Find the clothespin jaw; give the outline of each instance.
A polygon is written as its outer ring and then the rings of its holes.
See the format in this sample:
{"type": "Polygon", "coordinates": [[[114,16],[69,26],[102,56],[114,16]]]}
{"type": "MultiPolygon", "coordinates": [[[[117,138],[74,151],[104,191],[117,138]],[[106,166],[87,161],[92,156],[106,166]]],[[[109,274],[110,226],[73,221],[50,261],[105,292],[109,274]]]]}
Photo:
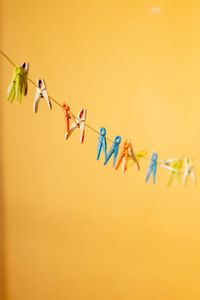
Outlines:
{"type": "Polygon", "coordinates": [[[10,103],[12,103],[14,100],[15,99],[21,103],[22,103],[22,94],[26,95],[27,93],[27,81],[28,67],[28,63],[23,63],[20,65],[15,66],[14,71],[14,73],[9,86],[8,89],[8,94],[7,98],[10,103]]]}
{"type": "Polygon", "coordinates": [[[193,161],[191,157],[185,157],[184,160],[184,166],[183,181],[183,185],[186,186],[188,179],[189,175],[191,175],[191,177],[194,183],[195,183],[195,175],[194,170],[193,161]]]}
{"type": "Polygon", "coordinates": [[[24,96],[26,96],[28,92],[28,80],[27,76],[28,78],[29,67],[29,63],[25,62],[24,61],[21,65],[22,69],[23,67],[24,73],[24,83],[23,87],[24,91],[24,96]]]}
{"type": "Polygon", "coordinates": [[[64,102],[62,106],[65,113],[69,113],[67,112],[70,111],[70,107],[66,104],[64,102]]]}
{"type": "Polygon", "coordinates": [[[121,142],[121,138],[120,136],[116,136],[110,149],[107,155],[107,157],[104,163],[104,165],[106,165],[113,153],[113,166],[114,168],[115,164],[118,152],[119,146],[119,145],[121,142]]]}
{"type": "Polygon", "coordinates": [[[172,165],[171,165],[173,169],[174,170],[171,170],[168,180],[167,186],[168,184],[168,186],[171,185],[171,184],[175,177],[175,186],[177,186],[178,180],[180,176],[183,163],[183,160],[181,159],[175,159],[172,163],[172,165]]]}
{"type": "Polygon", "coordinates": [[[148,172],[147,170],[147,175],[145,181],[146,182],[147,182],[149,178],[151,173],[153,174],[153,183],[155,184],[156,177],[157,161],[158,156],[157,153],[154,152],[151,157],[151,161],[149,165],[148,172]]]}
{"type": "Polygon", "coordinates": [[[106,134],[106,129],[104,127],[100,127],[99,133],[100,135],[98,139],[97,157],[97,160],[99,160],[100,155],[102,148],[103,146],[103,148],[105,159],[107,158],[107,144],[105,136],[106,134]]]}
{"type": "Polygon", "coordinates": [[[40,78],[40,79],[37,80],[37,85],[36,92],[33,104],[33,109],[34,113],[37,113],[39,105],[40,99],[43,98],[45,99],[50,110],[51,108],[52,110],[52,105],[47,92],[46,87],[44,80],[40,78]]]}

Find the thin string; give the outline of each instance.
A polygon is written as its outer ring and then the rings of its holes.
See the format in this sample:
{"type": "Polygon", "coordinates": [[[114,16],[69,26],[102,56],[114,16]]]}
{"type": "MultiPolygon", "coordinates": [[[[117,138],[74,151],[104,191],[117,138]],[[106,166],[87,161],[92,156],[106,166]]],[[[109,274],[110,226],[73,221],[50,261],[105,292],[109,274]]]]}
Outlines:
{"type": "Polygon", "coordinates": [[[16,66],[14,62],[1,50],[0,49],[0,53],[11,63],[14,67],[16,66]]]}
{"type": "MultiPolygon", "coordinates": [[[[85,123],[85,127],[86,126],[94,132],[98,134],[99,135],[100,135],[98,131],[94,128],[89,125],[90,124],[85,123]]],[[[106,137],[106,140],[111,141],[109,142],[113,143],[113,140],[109,139],[111,138],[106,137]]],[[[119,147],[124,148],[122,146],[119,147]]]]}
{"type": "MultiPolygon", "coordinates": [[[[11,65],[15,67],[17,65],[3,52],[0,48],[0,53],[4,56],[11,65]]],[[[87,127],[98,135],[100,135],[99,131],[98,131],[87,123],[85,121],[85,126],[87,126],[87,127]]],[[[63,109],[63,107],[61,103],[52,97],[50,96],[48,97],[56,104],[63,109]]],[[[36,84],[31,78],[27,77],[27,80],[33,85],[37,88],[37,85],[36,84]]],[[[143,156],[145,157],[141,157],[147,160],[151,161],[151,158],[150,158],[146,156],[143,156]]],[[[106,140],[107,140],[112,143],[113,143],[113,140],[107,137],[106,136],[106,140]]],[[[72,113],[75,118],[81,122],[82,122],[84,121],[80,120],[72,113]]],[[[123,149],[123,146],[119,145],[120,148],[123,149]]]]}

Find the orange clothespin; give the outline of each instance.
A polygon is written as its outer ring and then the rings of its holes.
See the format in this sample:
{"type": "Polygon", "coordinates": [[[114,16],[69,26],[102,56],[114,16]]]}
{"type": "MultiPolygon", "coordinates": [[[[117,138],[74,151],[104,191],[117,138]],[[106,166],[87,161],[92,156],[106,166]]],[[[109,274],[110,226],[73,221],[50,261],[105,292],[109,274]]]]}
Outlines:
{"type": "Polygon", "coordinates": [[[61,106],[63,107],[64,115],[66,123],[66,134],[67,136],[70,131],[70,129],[69,122],[70,124],[70,119],[72,119],[74,123],[75,123],[78,128],[79,126],[74,116],[70,110],[70,107],[66,104],[65,103],[61,106]]]}
{"type": "Polygon", "coordinates": [[[137,159],[134,153],[131,143],[130,139],[126,139],[123,146],[123,149],[117,164],[115,168],[117,171],[119,167],[122,162],[122,171],[125,172],[127,170],[128,160],[130,156],[135,162],[137,166],[138,170],[140,170],[140,167],[137,159]]]}

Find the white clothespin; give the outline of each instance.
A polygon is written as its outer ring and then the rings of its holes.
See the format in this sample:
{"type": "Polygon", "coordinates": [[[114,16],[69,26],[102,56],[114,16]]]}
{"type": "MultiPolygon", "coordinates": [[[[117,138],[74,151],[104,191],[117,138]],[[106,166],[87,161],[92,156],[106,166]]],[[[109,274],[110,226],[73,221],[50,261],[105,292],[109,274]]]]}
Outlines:
{"type": "Polygon", "coordinates": [[[194,169],[193,162],[191,157],[185,157],[184,160],[184,168],[183,181],[183,185],[186,185],[188,177],[189,177],[190,174],[194,183],[195,182],[195,178],[194,169]]]}
{"type": "Polygon", "coordinates": [[[49,109],[52,109],[52,105],[50,99],[49,99],[45,84],[44,80],[42,79],[38,79],[37,83],[37,87],[34,101],[33,106],[33,110],[36,114],[37,113],[39,104],[41,98],[45,98],[48,105],[49,109]]]}
{"type": "Polygon", "coordinates": [[[170,158],[172,159],[159,160],[158,162],[160,167],[162,167],[170,171],[174,172],[178,172],[178,170],[174,169],[171,165],[172,163],[180,159],[178,158],[170,158]]]}
{"type": "MultiPolygon", "coordinates": [[[[80,135],[80,143],[83,143],[84,142],[85,128],[85,123],[87,110],[85,109],[81,109],[76,118],[77,123],[80,129],[81,134],[80,135]]],[[[65,136],[65,140],[66,138],[67,140],[73,131],[77,126],[75,122],[73,122],[70,128],[69,132],[66,132],[65,136]]]]}

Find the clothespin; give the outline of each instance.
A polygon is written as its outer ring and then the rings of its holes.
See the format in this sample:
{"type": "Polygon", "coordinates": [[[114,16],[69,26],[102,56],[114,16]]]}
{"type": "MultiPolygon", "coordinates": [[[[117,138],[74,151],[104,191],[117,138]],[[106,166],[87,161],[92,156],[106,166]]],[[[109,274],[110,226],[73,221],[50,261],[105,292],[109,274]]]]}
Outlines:
{"type": "Polygon", "coordinates": [[[131,157],[137,165],[138,170],[140,170],[140,167],[138,161],[135,156],[130,140],[131,139],[126,139],[124,143],[122,152],[117,164],[115,168],[117,171],[119,167],[122,162],[122,171],[125,172],[127,170],[128,158],[131,157]]]}
{"type": "Polygon", "coordinates": [[[25,62],[20,65],[16,66],[15,65],[14,72],[12,79],[8,88],[8,96],[7,98],[10,103],[12,103],[13,102],[15,98],[21,103],[22,103],[22,95],[23,93],[25,97],[27,94],[28,84],[27,79],[29,67],[29,63],[25,62]]]}
{"type": "Polygon", "coordinates": [[[70,131],[69,123],[70,125],[70,119],[72,119],[75,124],[75,126],[79,127],[77,122],[74,116],[70,110],[70,107],[66,104],[64,103],[62,107],[63,107],[65,122],[66,120],[66,130],[65,139],[67,139],[70,131]]]}
{"type": "Polygon", "coordinates": [[[171,171],[169,177],[167,185],[169,186],[172,182],[175,176],[175,186],[177,185],[179,176],[180,176],[181,172],[182,165],[183,161],[182,159],[177,159],[173,161],[172,164],[172,168],[175,169],[171,171]]]}
{"type": "Polygon", "coordinates": [[[80,138],[80,143],[83,143],[84,142],[85,130],[85,123],[87,111],[86,109],[81,109],[77,116],[76,121],[72,123],[71,127],[70,127],[69,131],[67,131],[65,135],[65,139],[68,139],[71,134],[74,130],[74,129],[78,127],[79,129],[80,127],[80,133],[81,131],[80,138]]]}
{"type": "Polygon", "coordinates": [[[105,166],[112,155],[113,153],[113,166],[114,168],[118,152],[120,141],[121,143],[121,138],[120,136],[116,136],[112,145],[107,155],[107,157],[104,163],[105,166]]]}
{"type": "Polygon", "coordinates": [[[153,182],[155,185],[156,177],[157,161],[158,156],[157,153],[153,153],[152,155],[150,164],[148,169],[147,174],[145,181],[146,182],[147,182],[149,178],[151,173],[153,173],[153,182]]]}
{"type": "MultiPolygon", "coordinates": [[[[141,151],[135,154],[135,156],[138,161],[142,158],[146,156],[148,152],[145,150],[141,150],[141,151]]],[[[134,165],[135,163],[135,162],[132,157],[129,157],[128,159],[128,163],[127,167],[130,167],[134,165]]]]}
{"type": "Polygon", "coordinates": [[[40,100],[41,98],[45,98],[46,101],[48,105],[49,109],[52,109],[52,105],[47,92],[45,83],[43,79],[38,79],[37,84],[36,92],[34,101],[33,105],[33,109],[34,113],[37,113],[39,105],[40,100]]]}
{"type": "Polygon", "coordinates": [[[191,157],[185,157],[184,160],[184,167],[183,180],[183,184],[185,187],[189,176],[190,174],[194,183],[195,182],[195,178],[194,169],[193,162],[191,157]]]}
{"type": "Polygon", "coordinates": [[[99,160],[100,155],[102,147],[103,147],[103,148],[105,159],[107,158],[107,144],[105,134],[106,136],[106,129],[104,127],[100,127],[99,133],[100,135],[98,139],[98,143],[97,156],[97,160],[99,160]]]}

